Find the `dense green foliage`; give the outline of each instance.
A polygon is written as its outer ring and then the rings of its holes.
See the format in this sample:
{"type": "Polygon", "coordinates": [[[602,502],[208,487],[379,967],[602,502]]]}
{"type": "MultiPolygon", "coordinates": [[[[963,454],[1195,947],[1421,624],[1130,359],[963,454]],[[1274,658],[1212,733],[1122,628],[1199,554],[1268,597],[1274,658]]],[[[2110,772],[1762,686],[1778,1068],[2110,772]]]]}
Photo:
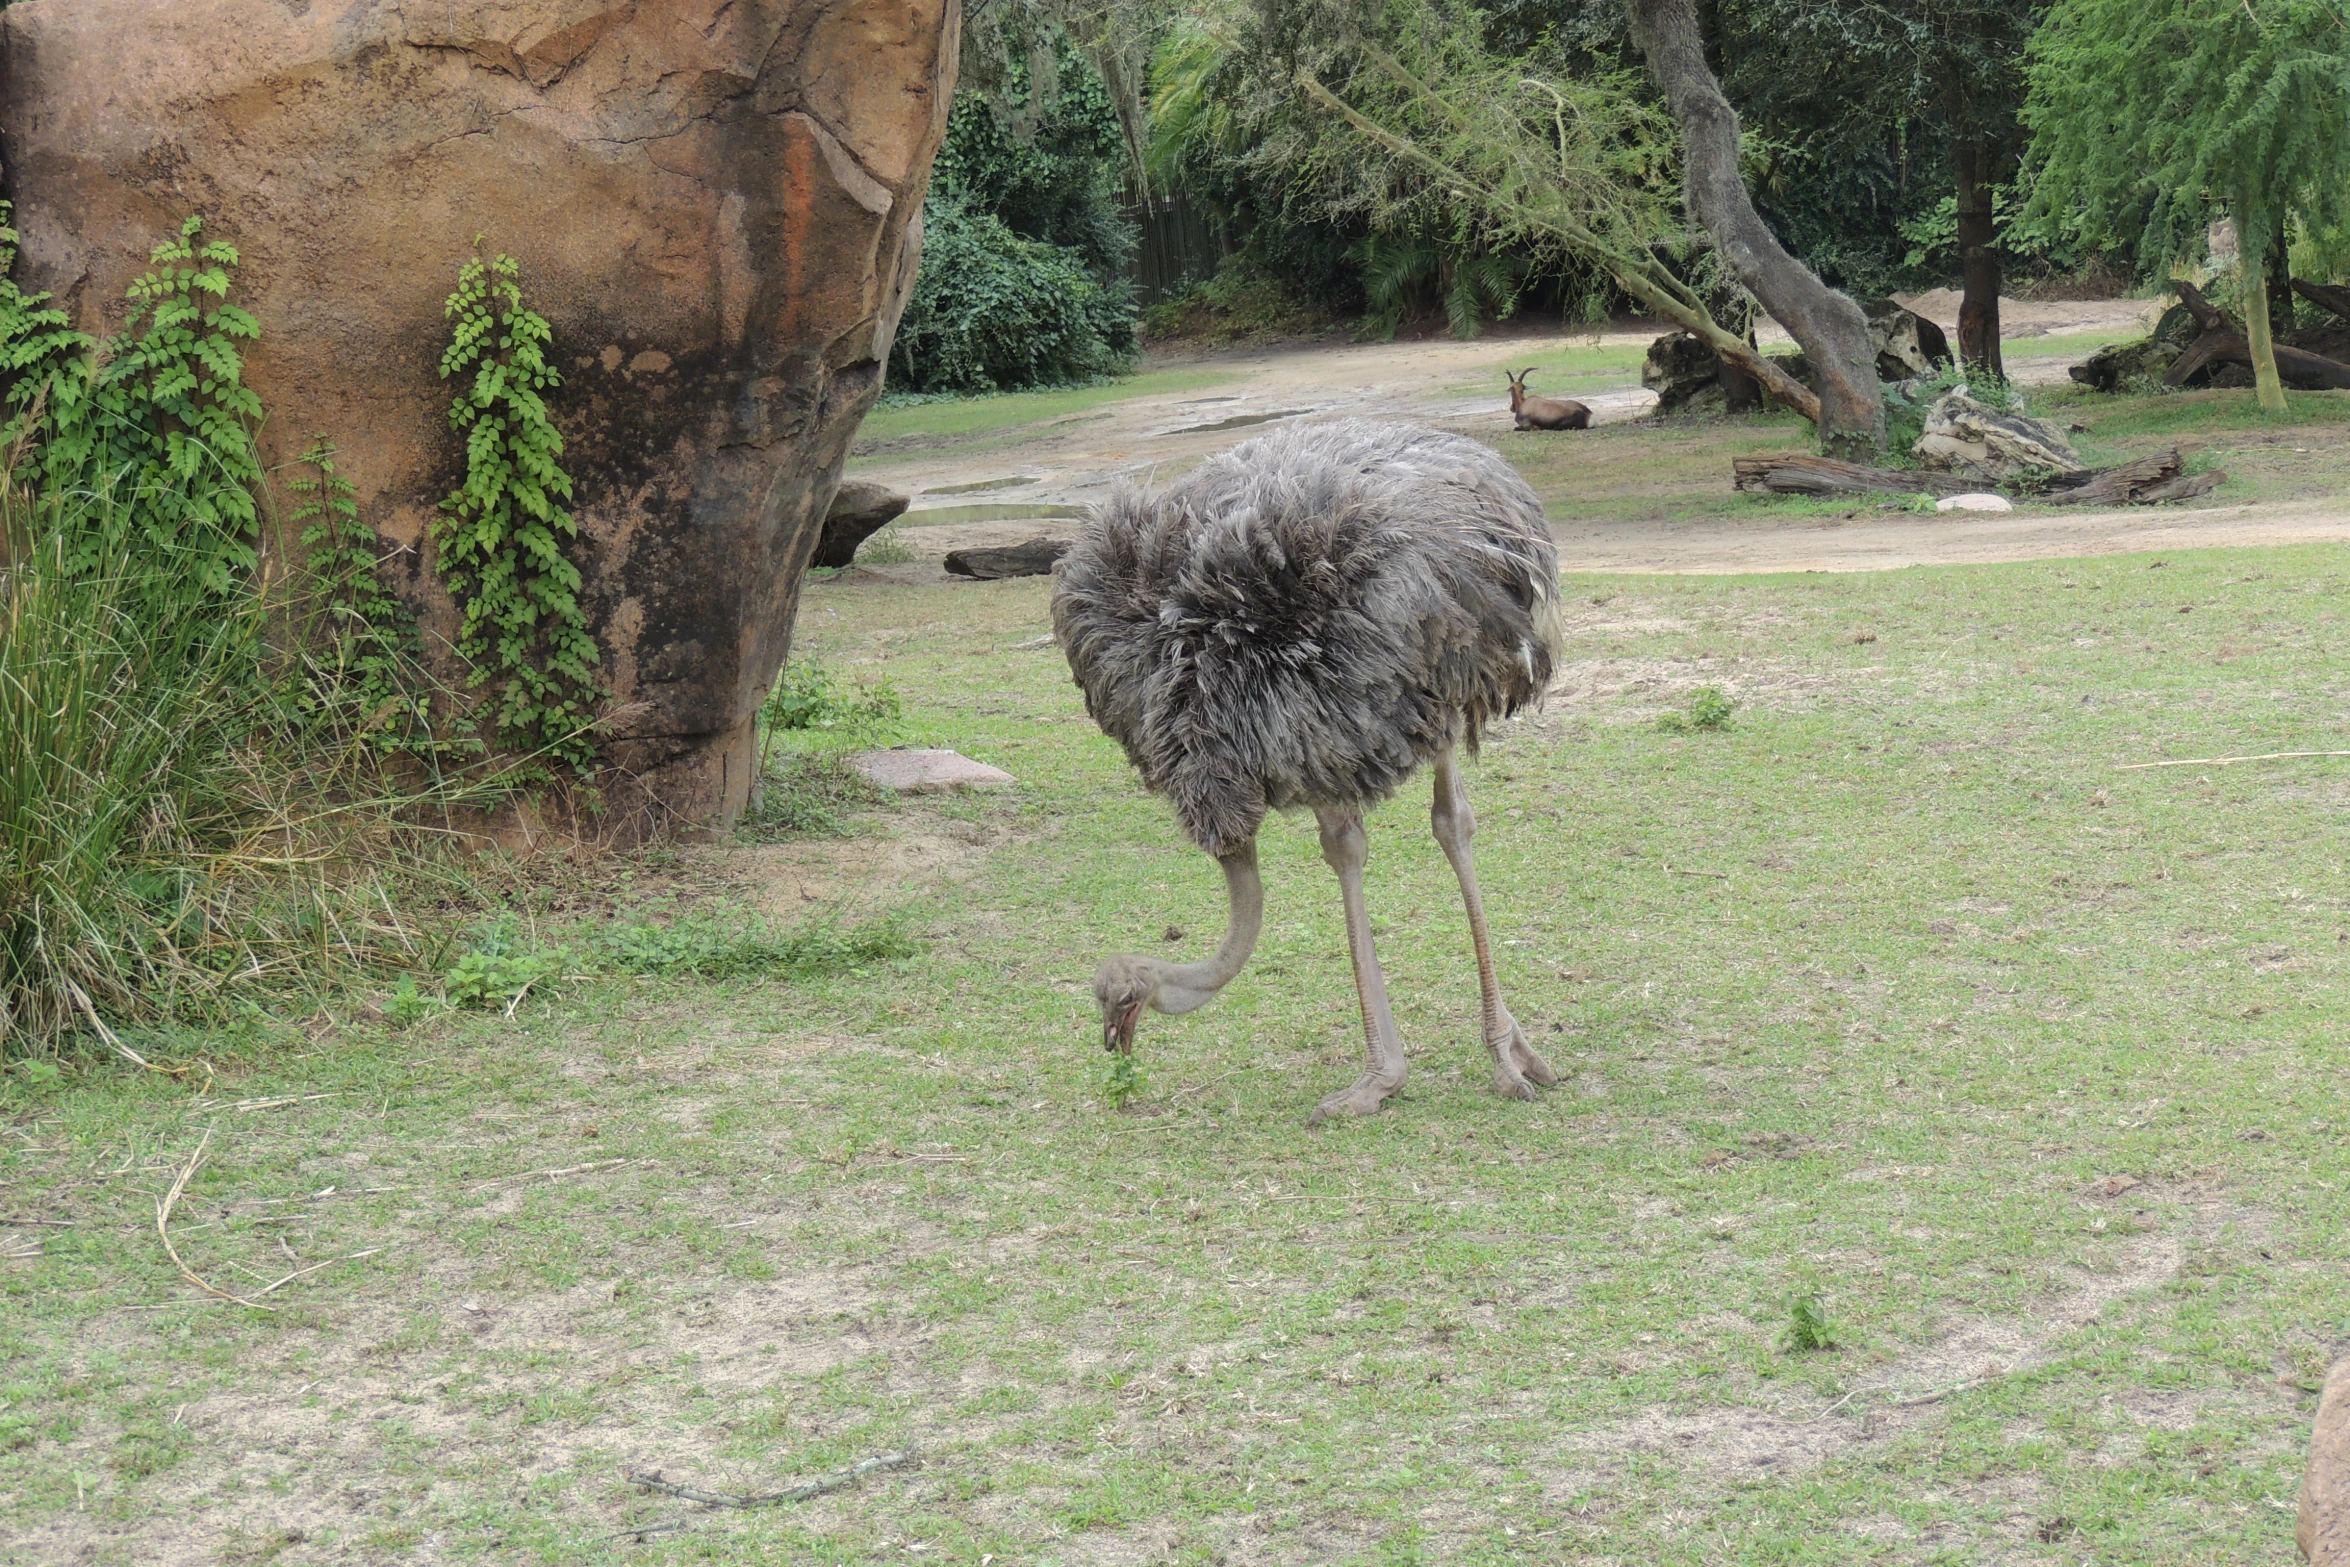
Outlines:
{"type": "Polygon", "coordinates": [[[891,385],[906,391],[980,392],[1078,381],[1127,368],[1135,351],[1135,303],[1125,275],[1135,239],[1121,208],[1127,150],[1117,113],[1095,68],[1064,39],[1047,34],[1025,57],[1013,60],[982,89],[959,90],[932,178],[926,207],[922,268],[891,354],[891,385]]]}
{"type": "Polygon", "coordinates": [[[90,556],[89,540],[121,539],[129,528],[112,497],[76,497],[56,516],[17,515],[10,570],[0,574],[0,1047],[26,1051],[96,1018],[167,1014],[190,984],[218,984],[237,961],[238,931],[219,929],[203,852],[221,847],[221,828],[237,816],[234,747],[252,715],[250,671],[260,626],[251,612],[164,616],[151,613],[151,574],[90,556]]]}
{"type": "Polygon", "coordinates": [[[1094,276],[1076,251],[1018,235],[1000,218],[964,196],[933,194],[926,204],[922,270],[891,351],[891,385],[907,391],[975,393],[1072,382],[1123,370],[1133,361],[1134,312],[1129,289],[1094,276]]]}
{"type": "Polygon", "coordinates": [[[358,522],[353,486],[337,469],[335,448],[322,433],[281,481],[297,503],[286,520],[296,533],[311,588],[300,607],[311,634],[302,640],[308,656],[300,700],[308,712],[343,715],[355,723],[355,738],[380,752],[424,756],[479,749],[464,715],[451,709],[435,714],[435,688],[426,663],[422,633],[413,611],[381,580],[380,539],[358,522]]]}
{"type": "MultiPolygon", "coordinates": [[[[130,285],[124,326],[102,340],[72,329],[64,313],[8,283],[0,294],[0,371],[9,374],[9,420],[0,435],[20,456],[13,479],[49,496],[108,496],[108,503],[51,513],[59,525],[74,528],[63,559],[67,570],[127,572],[124,590],[155,616],[216,613],[240,597],[254,564],[263,476],[250,434],[261,406],[243,382],[240,344],[259,337],[258,322],[228,300],[239,258],[236,248],[218,241],[199,243],[202,219],[190,216],[178,237],[155,246],[151,270],[130,285]]],[[[0,271],[13,264],[16,234],[0,227],[0,271]]]]}
{"type": "Polygon", "coordinates": [[[2127,241],[2151,270],[2200,257],[2210,221],[2223,214],[2234,220],[2240,254],[2241,296],[2261,404],[2280,412],[2286,405],[2272,351],[2267,279],[2289,222],[2313,234],[2339,234],[2350,226],[2350,33],[2337,0],[2058,0],[2032,47],[2030,120],[2035,214],[2074,216],[2092,233],[2127,241]]]}
{"type": "Polygon", "coordinates": [[[2077,215],[2094,231],[2130,243],[2150,271],[2199,257],[2208,223],[2233,216],[2244,252],[2257,257],[2280,226],[2295,219],[2313,231],[2338,230],[2350,221],[2350,39],[2341,5],[2320,0],[2059,0],[2033,44],[2030,105],[2035,215],[2051,218],[2077,215]]]}
{"type": "Polygon", "coordinates": [[[454,331],[439,372],[459,384],[448,414],[451,428],[466,438],[465,482],[443,502],[432,532],[437,567],[459,607],[458,651],[473,664],[470,684],[494,688],[490,712],[497,737],[520,750],[542,753],[584,771],[593,760],[600,654],[577,597],[582,575],[563,550],[578,528],[564,504],[572,495],[572,482],[559,463],[564,444],[542,396],[562,380],[545,353],[553,330],[523,302],[518,262],[502,253],[489,262],[469,258],[445,307],[454,331]]]}

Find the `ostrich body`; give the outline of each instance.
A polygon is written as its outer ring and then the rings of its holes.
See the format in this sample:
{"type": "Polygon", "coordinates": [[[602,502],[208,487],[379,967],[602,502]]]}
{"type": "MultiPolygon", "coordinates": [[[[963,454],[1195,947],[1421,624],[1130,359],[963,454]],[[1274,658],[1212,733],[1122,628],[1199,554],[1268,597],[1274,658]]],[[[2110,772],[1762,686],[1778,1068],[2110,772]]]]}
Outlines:
{"type": "Polygon", "coordinates": [[[1433,831],[1460,879],[1478,965],[1483,1030],[1500,1094],[1523,1099],[1556,1080],[1501,1001],[1470,848],[1474,822],[1454,758],[1487,724],[1538,698],[1547,686],[1560,635],[1555,549],[1537,496],[1493,451],[1473,441],[1410,425],[1344,421],[1291,427],[1234,447],[1155,496],[1124,488],[1093,513],[1056,572],[1053,623],[1090,713],[1226,874],[1232,920],[1214,957],[1189,965],[1132,955],[1108,958],[1095,976],[1106,1049],[1129,1052],[1142,1008],[1177,1014],[1201,1007],[1245,965],[1261,925],[1263,900],[1254,840],[1268,811],[1304,807],[1316,813],[1324,858],[1338,875],[1367,1042],[1367,1069],[1352,1087],[1325,1097],[1311,1119],[1373,1113],[1402,1085],[1406,1064],[1374,948],[1362,883],[1367,846],[1361,817],[1427,763],[1434,773],[1433,831]]]}

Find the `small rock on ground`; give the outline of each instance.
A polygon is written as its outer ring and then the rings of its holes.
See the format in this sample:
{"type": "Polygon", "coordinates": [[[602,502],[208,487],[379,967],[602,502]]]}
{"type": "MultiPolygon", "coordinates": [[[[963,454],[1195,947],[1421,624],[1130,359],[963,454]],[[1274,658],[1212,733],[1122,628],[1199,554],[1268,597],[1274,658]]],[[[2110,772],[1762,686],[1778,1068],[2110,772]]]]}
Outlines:
{"type": "Polygon", "coordinates": [[[1936,502],[1937,512],[1965,511],[2006,512],[2013,509],[2009,499],[1996,494],[1984,492],[1970,492],[1945,497],[1936,502]]]}
{"type": "Polygon", "coordinates": [[[952,750],[898,748],[857,753],[849,758],[849,765],[873,784],[900,793],[938,793],[970,788],[996,788],[1015,784],[1013,776],[994,767],[971,760],[952,750]]]}

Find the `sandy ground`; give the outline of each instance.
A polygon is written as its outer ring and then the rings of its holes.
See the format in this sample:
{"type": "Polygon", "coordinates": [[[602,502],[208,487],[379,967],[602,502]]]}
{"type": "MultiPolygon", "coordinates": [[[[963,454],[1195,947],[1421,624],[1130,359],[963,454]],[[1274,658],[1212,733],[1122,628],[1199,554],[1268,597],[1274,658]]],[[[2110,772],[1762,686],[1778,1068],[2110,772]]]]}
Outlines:
{"type": "MultiPolygon", "coordinates": [[[[965,445],[886,456],[858,473],[916,495],[901,535],[918,559],[880,574],[915,581],[948,581],[938,564],[949,550],[1071,534],[1075,513],[1120,479],[1143,480],[1183,468],[1284,418],[1371,415],[1414,418],[1481,435],[1510,428],[1505,399],[1430,394],[1487,370],[1533,333],[1508,338],[1277,348],[1240,352],[1212,361],[1235,369],[1235,383],[1206,392],[1135,399],[1052,422],[992,450],[965,445]]],[[[1582,571],[1704,573],[1872,570],[2210,547],[2350,540],[2350,505],[2303,502],[2176,511],[2121,510],[2079,514],[1972,515],[1963,520],[1860,509],[1839,518],[1724,518],[1684,522],[1557,525],[1562,569],[1582,571]]],[[[2004,302],[2002,323],[2009,340],[2125,327],[2150,315],[2148,301],[2004,302]]],[[[1655,401],[1629,377],[1622,386],[1579,394],[1602,423],[1638,419],[1655,401]]],[[[1946,290],[1914,297],[1912,307],[1954,330],[1958,295],[1946,290]]],[[[2018,360],[2018,380],[2061,380],[2071,358],[2018,360]]],[[[1602,334],[1601,341],[1644,343],[1655,334],[1646,326],[1602,334]]]]}

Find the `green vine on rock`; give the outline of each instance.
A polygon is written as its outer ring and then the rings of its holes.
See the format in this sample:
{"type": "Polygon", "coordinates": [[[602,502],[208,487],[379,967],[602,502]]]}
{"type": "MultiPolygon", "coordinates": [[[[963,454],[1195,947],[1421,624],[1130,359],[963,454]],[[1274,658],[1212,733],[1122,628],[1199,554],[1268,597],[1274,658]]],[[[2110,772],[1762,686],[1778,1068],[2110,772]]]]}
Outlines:
{"type": "Polygon", "coordinates": [[[299,501],[287,520],[298,529],[304,562],[315,589],[315,646],[324,663],[312,665],[313,692],[309,705],[313,722],[350,725],[360,742],[378,753],[424,756],[481,748],[467,736],[461,714],[451,719],[459,738],[439,739],[434,733],[433,692],[421,630],[411,609],[380,579],[380,540],[358,520],[354,486],[335,465],[336,449],[322,433],[292,464],[298,471],[282,481],[299,501]]]}
{"type": "MultiPolygon", "coordinates": [[[[228,301],[240,253],[220,240],[198,244],[203,219],[192,214],[177,236],[153,247],[150,271],[129,285],[124,327],[102,341],[72,329],[65,314],[10,284],[0,294],[0,374],[9,375],[9,417],[0,434],[21,462],[16,477],[45,495],[91,494],[104,503],[80,509],[82,535],[67,541],[69,569],[85,572],[138,562],[137,589],[154,614],[201,613],[223,607],[244,592],[254,566],[263,472],[251,433],[262,412],[257,395],[243,384],[240,344],[261,335],[255,317],[228,301]]],[[[16,234],[0,227],[0,250],[13,262],[16,234]]]]}
{"type": "Polygon", "coordinates": [[[444,310],[454,327],[439,373],[459,382],[449,413],[450,426],[467,440],[465,482],[443,501],[432,530],[437,566],[459,607],[458,651],[471,663],[470,686],[495,686],[494,728],[501,741],[588,770],[594,759],[595,708],[603,694],[597,675],[601,655],[579,603],[580,573],[562,548],[579,530],[565,503],[574,489],[558,460],[565,448],[541,394],[561,384],[546,352],[552,328],[525,306],[515,258],[501,254],[486,263],[477,255],[466,262],[444,310]]]}

